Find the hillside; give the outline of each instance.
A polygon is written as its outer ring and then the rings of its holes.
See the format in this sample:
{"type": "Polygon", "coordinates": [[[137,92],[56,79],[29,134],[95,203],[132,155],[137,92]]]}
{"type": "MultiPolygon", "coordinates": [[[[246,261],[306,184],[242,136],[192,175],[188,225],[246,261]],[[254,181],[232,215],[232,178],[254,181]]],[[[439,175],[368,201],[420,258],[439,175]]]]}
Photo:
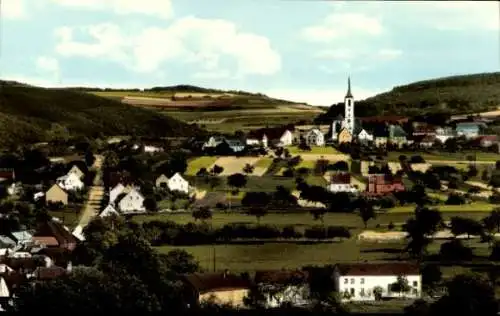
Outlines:
{"type": "MultiPolygon", "coordinates": [[[[500,72],[446,77],[417,82],[406,85],[396,87],[389,91],[356,103],[356,115],[360,117],[378,115],[419,115],[435,113],[454,114],[466,114],[498,109],[500,105],[500,72]]],[[[333,117],[340,111],[341,106],[333,105],[327,113],[320,116],[317,120],[333,117]]]]}
{"type": "Polygon", "coordinates": [[[134,89],[126,90],[114,89],[70,88],[104,97],[114,99],[133,106],[153,109],[188,123],[197,124],[209,130],[224,132],[233,132],[237,130],[246,130],[258,128],[264,126],[271,126],[301,122],[311,122],[323,109],[305,104],[271,98],[263,94],[240,91],[211,89],[187,85],[179,85],[167,87],[156,87],[144,90],[134,89]]]}
{"type": "Polygon", "coordinates": [[[53,123],[58,123],[66,127],[70,134],[92,136],[101,134],[106,135],[122,135],[131,134],[149,136],[190,136],[200,131],[191,126],[169,117],[149,110],[128,106],[116,101],[81,92],[59,89],[49,89],[24,85],[17,83],[0,81],[0,146],[25,142],[43,141],[47,139],[47,133],[53,123]]]}

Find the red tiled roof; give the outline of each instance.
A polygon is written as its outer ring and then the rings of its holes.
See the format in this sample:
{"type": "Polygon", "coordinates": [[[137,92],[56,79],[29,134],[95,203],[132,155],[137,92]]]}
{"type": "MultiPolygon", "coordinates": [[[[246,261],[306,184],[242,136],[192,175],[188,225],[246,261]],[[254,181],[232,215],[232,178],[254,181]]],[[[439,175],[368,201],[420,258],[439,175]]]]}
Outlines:
{"type": "Polygon", "coordinates": [[[57,278],[62,276],[66,274],[68,272],[64,268],[56,266],[51,266],[53,267],[38,267],[34,272],[35,278],[39,280],[49,280],[57,278]]]}
{"type": "Polygon", "coordinates": [[[49,247],[55,247],[59,246],[59,243],[55,237],[49,236],[34,236],[32,239],[33,242],[38,242],[39,244],[43,244],[49,247]]]}
{"type": "Polygon", "coordinates": [[[495,135],[485,135],[478,137],[479,141],[491,141],[493,142],[498,140],[498,137],[495,135]]]}
{"type": "Polygon", "coordinates": [[[334,184],[350,184],[351,182],[351,176],[349,173],[345,172],[341,173],[336,173],[331,176],[331,183],[334,184]]]}
{"type": "Polygon", "coordinates": [[[61,223],[56,222],[52,220],[48,220],[50,221],[45,221],[38,223],[37,229],[34,235],[33,240],[37,237],[55,237],[60,246],[67,244],[76,244],[77,240],[70,232],[63,227],[61,223]]]}
{"type": "Polygon", "coordinates": [[[250,281],[238,275],[231,274],[225,273],[192,273],[184,276],[185,281],[194,288],[197,292],[201,294],[211,291],[218,290],[248,289],[250,286],[250,281]]]}
{"type": "Polygon", "coordinates": [[[361,276],[365,275],[370,276],[403,275],[416,275],[420,274],[420,269],[418,264],[407,262],[400,262],[396,263],[364,263],[342,264],[337,265],[338,270],[341,276],[347,276],[361,276]]]}
{"type": "Polygon", "coordinates": [[[265,271],[256,271],[254,279],[256,283],[270,283],[277,284],[298,283],[303,283],[307,281],[309,275],[307,271],[287,270],[269,270],[265,271]]]}

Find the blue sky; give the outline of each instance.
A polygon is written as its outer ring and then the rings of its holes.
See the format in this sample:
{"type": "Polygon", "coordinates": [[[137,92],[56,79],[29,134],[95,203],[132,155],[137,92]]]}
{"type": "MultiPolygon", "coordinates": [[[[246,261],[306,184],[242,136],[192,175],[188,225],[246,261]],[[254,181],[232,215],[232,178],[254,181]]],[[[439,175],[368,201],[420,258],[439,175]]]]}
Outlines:
{"type": "Polygon", "coordinates": [[[498,71],[500,66],[499,37],[499,4],[495,2],[444,2],[410,1],[386,2],[289,0],[7,0],[3,0],[0,54],[0,77],[43,86],[67,86],[136,87],[141,88],[179,84],[190,84],[216,88],[245,90],[317,105],[327,105],[341,101],[345,93],[347,76],[351,74],[354,97],[361,99],[390,89],[394,86],[431,78],[459,74],[498,71]]]}

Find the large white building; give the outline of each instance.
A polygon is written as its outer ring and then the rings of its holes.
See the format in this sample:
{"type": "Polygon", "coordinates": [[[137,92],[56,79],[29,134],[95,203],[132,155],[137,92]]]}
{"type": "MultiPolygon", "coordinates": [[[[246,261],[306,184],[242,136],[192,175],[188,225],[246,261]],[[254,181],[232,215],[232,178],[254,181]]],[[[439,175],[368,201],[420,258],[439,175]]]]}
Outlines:
{"type": "Polygon", "coordinates": [[[409,298],[420,298],[422,289],[421,276],[418,264],[398,262],[400,263],[365,263],[343,264],[337,265],[334,275],[337,290],[340,295],[342,301],[372,301],[377,299],[375,293],[379,292],[381,298],[398,298],[402,297],[409,298]],[[410,288],[406,293],[393,291],[393,284],[398,283],[398,277],[404,278],[410,288]]]}

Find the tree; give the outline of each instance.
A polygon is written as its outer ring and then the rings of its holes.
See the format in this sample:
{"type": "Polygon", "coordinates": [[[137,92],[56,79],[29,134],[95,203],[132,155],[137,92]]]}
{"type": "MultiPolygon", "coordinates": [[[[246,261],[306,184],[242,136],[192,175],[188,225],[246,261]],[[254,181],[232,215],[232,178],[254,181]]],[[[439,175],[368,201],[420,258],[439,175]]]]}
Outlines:
{"type": "Polygon", "coordinates": [[[203,206],[198,209],[193,211],[192,213],[192,217],[196,220],[194,221],[198,220],[205,221],[212,218],[212,213],[210,209],[206,206],[203,206]]]}
{"type": "Polygon", "coordinates": [[[244,173],[248,175],[253,173],[254,169],[254,166],[250,164],[247,163],[244,167],[243,170],[244,173]]]}
{"type": "Polygon", "coordinates": [[[468,218],[456,217],[452,217],[450,225],[452,234],[456,236],[464,234],[467,234],[467,237],[470,238],[470,235],[483,235],[483,226],[478,222],[473,219],[468,218]]]}
{"type": "Polygon", "coordinates": [[[469,275],[459,275],[455,277],[447,285],[447,294],[431,305],[430,311],[430,315],[456,315],[479,316],[492,316],[497,314],[498,310],[498,305],[496,301],[494,289],[490,282],[478,275],[473,274],[469,275]]]}
{"type": "Polygon", "coordinates": [[[359,207],[359,214],[364,224],[365,229],[367,228],[367,224],[370,219],[372,219],[376,218],[376,214],[374,210],[373,206],[370,201],[366,200],[363,199],[360,206],[359,207]]]}
{"type": "Polygon", "coordinates": [[[171,271],[180,274],[193,273],[201,271],[199,264],[192,255],[184,250],[180,249],[170,250],[167,254],[161,256],[160,260],[161,259],[171,271]]]}
{"type": "Polygon", "coordinates": [[[224,168],[218,165],[215,165],[211,168],[210,173],[214,176],[219,176],[224,170],[224,168]]]}
{"type": "Polygon", "coordinates": [[[184,173],[187,169],[188,164],[187,163],[187,156],[185,152],[181,151],[175,151],[171,152],[167,162],[168,162],[168,170],[170,174],[180,173],[184,173]]]}
{"type": "Polygon", "coordinates": [[[38,282],[33,286],[23,286],[18,293],[14,310],[26,314],[34,314],[43,311],[53,314],[63,314],[70,310],[81,312],[86,314],[119,312],[120,313],[144,313],[160,311],[161,306],[156,295],[148,291],[147,286],[136,277],[130,274],[104,273],[94,268],[80,267],[75,267],[70,275],[47,282],[38,282]]]}
{"type": "Polygon", "coordinates": [[[407,316],[428,316],[430,312],[430,304],[426,301],[422,299],[418,299],[410,305],[405,307],[404,310],[404,314],[407,316]]]}
{"type": "Polygon", "coordinates": [[[247,179],[246,176],[240,173],[236,173],[229,176],[228,176],[227,180],[227,184],[231,187],[238,189],[239,189],[243,188],[246,184],[247,183],[247,179]]]}
{"type": "Polygon", "coordinates": [[[266,208],[270,202],[271,198],[269,194],[265,192],[247,192],[241,201],[241,205],[248,207],[254,207],[252,206],[266,208]]]}
{"type": "Polygon", "coordinates": [[[400,276],[397,277],[397,281],[395,283],[391,284],[390,288],[391,292],[396,292],[402,294],[403,294],[403,296],[411,290],[408,280],[405,276],[400,275],[400,276]]]}
{"type": "Polygon", "coordinates": [[[196,174],[197,177],[205,177],[209,175],[209,174],[208,170],[204,167],[200,168],[198,172],[196,174]]]}
{"type": "Polygon", "coordinates": [[[499,234],[500,232],[500,208],[498,207],[494,209],[493,209],[489,215],[485,218],[482,220],[483,224],[484,225],[486,230],[491,231],[496,230],[499,234]]]}
{"type": "Polygon", "coordinates": [[[251,216],[255,216],[257,220],[258,225],[260,225],[260,219],[266,215],[267,214],[267,210],[263,207],[253,206],[248,210],[247,214],[251,216]]]}
{"type": "Polygon", "coordinates": [[[143,202],[143,205],[145,209],[149,212],[154,212],[158,211],[158,208],[156,200],[154,197],[146,197],[143,202]]]}
{"type": "Polygon", "coordinates": [[[381,300],[383,292],[384,291],[382,287],[378,286],[377,286],[373,288],[373,294],[375,298],[376,301],[381,300]]]}
{"type": "Polygon", "coordinates": [[[87,150],[85,153],[84,157],[86,165],[89,167],[90,167],[94,164],[95,160],[95,156],[93,154],[90,150],[87,150]]]}
{"type": "Polygon", "coordinates": [[[324,225],[324,215],[326,214],[326,210],[323,208],[315,208],[310,211],[310,212],[313,217],[314,220],[320,220],[323,225],[324,225]]]}
{"type": "Polygon", "coordinates": [[[424,266],[421,270],[422,278],[422,285],[428,289],[431,289],[441,282],[442,278],[442,273],[438,265],[435,265],[429,264],[424,266]]]}

